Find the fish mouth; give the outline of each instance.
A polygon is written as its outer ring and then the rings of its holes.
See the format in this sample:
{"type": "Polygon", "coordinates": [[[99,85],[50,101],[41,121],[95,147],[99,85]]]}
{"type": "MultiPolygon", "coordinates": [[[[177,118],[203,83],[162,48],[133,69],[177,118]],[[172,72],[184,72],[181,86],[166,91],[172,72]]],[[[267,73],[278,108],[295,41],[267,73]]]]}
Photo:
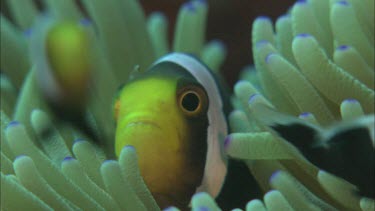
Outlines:
{"type": "Polygon", "coordinates": [[[154,127],[160,129],[161,129],[161,127],[153,121],[147,120],[138,120],[134,121],[130,121],[130,122],[126,124],[125,128],[133,127],[142,126],[149,126],[154,127]]]}

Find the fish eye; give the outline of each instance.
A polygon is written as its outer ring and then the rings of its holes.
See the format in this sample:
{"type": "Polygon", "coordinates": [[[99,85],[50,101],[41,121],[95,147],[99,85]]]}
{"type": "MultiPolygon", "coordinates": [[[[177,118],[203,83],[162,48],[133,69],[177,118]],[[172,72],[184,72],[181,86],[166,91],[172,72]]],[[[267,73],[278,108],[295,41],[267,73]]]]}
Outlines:
{"type": "Polygon", "coordinates": [[[182,98],[182,100],[181,104],[184,109],[189,112],[193,112],[199,108],[200,104],[200,100],[197,94],[198,93],[192,92],[186,92],[182,98]]]}
{"type": "Polygon", "coordinates": [[[179,96],[179,105],[181,109],[184,113],[185,114],[189,116],[195,116],[200,114],[204,111],[206,110],[207,104],[207,98],[206,94],[203,90],[203,89],[196,87],[191,87],[183,89],[180,93],[179,96]]]}

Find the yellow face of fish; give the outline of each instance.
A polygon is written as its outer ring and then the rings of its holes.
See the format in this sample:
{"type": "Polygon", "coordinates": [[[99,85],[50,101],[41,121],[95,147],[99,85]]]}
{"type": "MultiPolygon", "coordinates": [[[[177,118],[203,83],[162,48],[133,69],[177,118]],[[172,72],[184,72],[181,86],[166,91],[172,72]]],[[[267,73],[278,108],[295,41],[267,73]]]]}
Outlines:
{"type": "Polygon", "coordinates": [[[47,38],[47,53],[51,67],[54,71],[61,83],[67,87],[77,91],[82,82],[88,78],[87,76],[91,69],[89,58],[89,38],[83,26],[73,22],[63,22],[52,27],[49,32],[47,38]]]}
{"type": "Polygon", "coordinates": [[[201,183],[204,169],[207,146],[206,142],[208,122],[207,116],[208,98],[204,88],[191,78],[178,72],[168,71],[172,68],[167,65],[161,65],[160,70],[149,73],[144,77],[131,81],[122,88],[114,105],[114,112],[117,123],[115,148],[117,157],[122,148],[127,145],[135,146],[138,156],[141,173],[148,187],[161,207],[179,203],[183,206],[188,204],[191,196],[201,183]]]}

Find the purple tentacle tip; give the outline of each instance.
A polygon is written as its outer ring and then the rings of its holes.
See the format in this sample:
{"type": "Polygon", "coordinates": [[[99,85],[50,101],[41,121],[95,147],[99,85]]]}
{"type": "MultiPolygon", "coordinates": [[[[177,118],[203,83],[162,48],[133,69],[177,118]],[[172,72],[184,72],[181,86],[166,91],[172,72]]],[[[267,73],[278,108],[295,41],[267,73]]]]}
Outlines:
{"type": "Polygon", "coordinates": [[[336,3],[344,6],[348,6],[350,4],[346,1],[339,1],[336,3]]]}
{"type": "Polygon", "coordinates": [[[304,112],[299,115],[301,117],[307,117],[311,115],[311,113],[309,112],[304,112]]]}
{"type": "Polygon", "coordinates": [[[187,2],[183,4],[183,8],[185,8],[189,11],[194,12],[196,9],[192,2],[187,2]]]}
{"type": "Polygon", "coordinates": [[[121,154],[125,152],[126,154],[127,152],[126,151],[136,152],[136,148],[134,146],[130,145],[125,145],[122,149],[120,153],[121,154]]]}
{"type": "Polygon", "coordinates": [[[270,61],[271,56],[274,55],[275,55],[275,53],[271,53],[267,55],[265,59],[265,62],[268,64],[270,61]]]}
{"type": "Polygon", "coordinates": [[[342,51],[348,50],[349,48],[349,46],[347,45],[342,45],[338,47],[337,50],[342,51]]]}
{"type": "Polygon", "coordinates": [[[22,154],[17,156],[16,155],[15,160],[16,160],[23,157],[26,157],[26,155],[22,154]]]}
{"type": "Polygon", "coordinates": [[[204,206],[202,206],[197,208],[199,209],[197,210],[202,211],[209,211],[209,208],[204,206]]]}
{"type": "Polygon", "coordinates": [[[90,19],[86,18],[82,18],[79,22],[81,25],[86,26],[92,25],[90,24],[92,23],[90,19]]]}
{"type": "Polygon", "coordinates": [[[349,99],[345,99],[344,102],[351,103],[358,103],[358,101],[356,99],[352,98],[347,98],[349,99]]]}
{"type": "Polygon", "coordinates": [[[108,163],[115,162],[115,160],[107,159],[108,160],[104,160],[102,164],[108,163]]]}
{"type": "Polygon", "coordinates": [[[270,177],[269,181],[271,182],[277,177],[278,177],[279,174],[280,176],[281,170],[278,170],[273,173],[272,174],[270,177]]]}
{"type": "Polygon", "coordinates": [[[271,22],[271,18],[267,16],[258,16],[256,19],[258,20],[269,21],[271,22]]]}
{"type": "Polygon", "coordinates": [[[125,148],[124,149],[132,150],[135,151],[135,147],[131,145],[127,145],[123,147],[125,148]]]}
{"type": "Polygon", "coordinates": [[[297,0],[296,4],[304,4],[308,2],[305,0],[297,0]]]}
{"type": "Polygon", "coordinates": [[[74,158],[70,156],[68,156],[64,158],[63,161],[69,161],[74,160],[74,158]]]}
{"type": "Polygon", "coordinates": [[[267,40],[261,40],[256,43],[256,47],[259,48],[269,43],[269,41],[267,40]]]}
{"type": "Polygon", "coordinates": [[[225,149],[228,148],[228,147],[230,144],[232,140],[232,137],[229,135],[225,138],[224,143],[224,147],[225,149]]]}
{"type": "Polygon", "coordinates": [[[254,94],[252,94],[249,98],[248,103],[252,103],[256,98],[256,97],[260,95],[256,93],[254,94]]]}
{"type": "Polygon", "coordinates": [[[18,121],[11,121],[7,126],[7,128],[17,126],[20,124],[18,121]]]}
{"type": "Polygon", "coordinates": [[[311,37],[311,35],[307,33],[300,33],[302,34],[299,34],[295,37],[304,38],[311,37]]]}

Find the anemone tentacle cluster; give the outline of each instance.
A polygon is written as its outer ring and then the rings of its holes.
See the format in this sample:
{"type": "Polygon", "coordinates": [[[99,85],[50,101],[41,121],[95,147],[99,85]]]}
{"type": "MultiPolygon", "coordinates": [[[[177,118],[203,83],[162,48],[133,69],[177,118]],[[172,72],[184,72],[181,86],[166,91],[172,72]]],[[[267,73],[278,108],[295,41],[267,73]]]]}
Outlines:
{"type": "Polygon", "coordinates": [[[356,188],[353,184],[326,172],[308,162],[295,148],[268,131],[265,125],[255,120],[259,116],[268,114],[255,113],[257,105],[270,107],[280,112],[295,116],[319,126],[328,126],[340,121],[347,121],[366,116],[373,120],[375,95],[374,88],[374,1],[335,1],[308,0],[296,2],[287,14],[278,18],[275,24],[275,32],[271,19],[267,17],[259,17],[252,24],[252,43],[255,67],[249,67],[242,72],[241,80],[236,83],[232,100],[236,108],[229,117],[233,132],[229,137],[227,152],[230,156],[244,160],[264,191],[270,191],[274,196],[271,201],[266,194],[263,202],[257,200],[249,201],[248,210],[269,209],[276,207],[299,210],[374,210],[374,199],[362,198],[352,194],[356,188]]]}
{"type": "MultiPolygon", "coordinates": [[[[189,52],[199,56],[213,71],[218,71],[226,55],[221,41],[204,42],[204,32],[208,6],[204,1],[194,0],[182,5],[178,14],[172,46],[168,45],[167,33],[168,21],[160,11],[146,18],[137,0],[115,1],[83,0],[82,4],[89,17],[85,15],[74,1],[43,1],[45,10],[42,14],[33,1],[17,1],[9,0],[8,5],[13,21],[3,15],[0,16],[1,58],[0,68],[1,92],[0,122],[1,145],[1,210],[160,210],[140,175],[135,149],[126,146],[114,161],[111,147],[98,147],[74,125],[59,119],[50,108],[50,99],[43,94],[45,90],[54,91],[48,84],[40,83],[40,70],[55,77],[53,57],[44,51],[49,30],[66,22],[75,24],[87,32],[90,41],[89,58],[91,64],[89,97],[81,112],[103,143],[113,146],[113,125],[111,106],[113,95],[118,86],[133,74],[132,70],[143,71],[157,58],[171,51],[189,52]]],[[[228,116],[232,132],[227,138],[226,153],[230,156],[244,161],[265,193],[263,200],[250,198],[245,210],[374,210],[375,204],[374,199],[357,197],[351,194],[356,187],[344,180],[328,173],[311,164],[294,148],[269,131],[257,121],[252,109],[256,105],[267,105],[278,111],[299,117],[314,124],[325,126],[337,121],[348,120],[374,113],[374,0],[310,0],[297,2],[286,15],[277,19],[274,32],[271,20],[262,16],[253,22],[252,39],[255,67],[246,69],[235,86],[232,100],[235,110],[228,116]]],[[[205,193],[197,193],[191,198],[191,210],[220,210],[214,199],[205,193]]],[[[180,210],[176,206],[167,210],[180,210]]]]}

